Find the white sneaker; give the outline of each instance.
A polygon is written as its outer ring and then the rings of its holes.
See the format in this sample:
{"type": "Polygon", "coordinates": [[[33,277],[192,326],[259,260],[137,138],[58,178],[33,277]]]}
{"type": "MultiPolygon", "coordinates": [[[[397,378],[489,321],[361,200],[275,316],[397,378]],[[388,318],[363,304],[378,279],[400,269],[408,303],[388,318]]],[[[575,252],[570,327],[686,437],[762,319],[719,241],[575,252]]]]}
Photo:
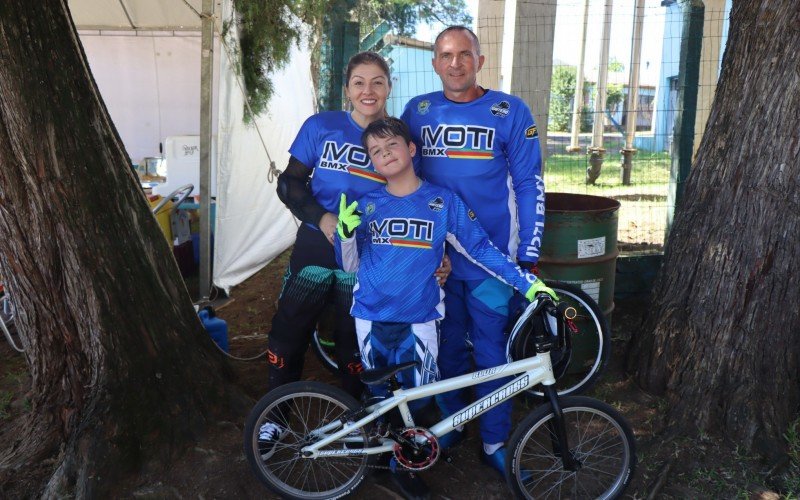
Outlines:
{"type": "Polygon", "coordinates": [[[260,427],[258,441],[262,460],[267,460],[275,453],[278,443],[285,437],[288,432],[288,430],[272,422],[266,422],[260,427]]]}

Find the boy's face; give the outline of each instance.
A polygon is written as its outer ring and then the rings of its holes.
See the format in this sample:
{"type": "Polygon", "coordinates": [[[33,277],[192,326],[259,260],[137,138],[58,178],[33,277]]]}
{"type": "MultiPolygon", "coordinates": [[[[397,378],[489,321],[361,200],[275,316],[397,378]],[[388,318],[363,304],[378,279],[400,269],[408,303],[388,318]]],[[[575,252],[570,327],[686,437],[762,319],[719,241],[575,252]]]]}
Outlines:
{"type": "Polygon", "coordinates": [[[416,147],[413,142],[407,143],[404,138],[397,136],[384,137],[369,136],[366,142],[368,153],[376,171],[388,179],[401,175],[407,175],[409,171],[413,173],[413,163],[412,159],[416,151],[416,147]]]}

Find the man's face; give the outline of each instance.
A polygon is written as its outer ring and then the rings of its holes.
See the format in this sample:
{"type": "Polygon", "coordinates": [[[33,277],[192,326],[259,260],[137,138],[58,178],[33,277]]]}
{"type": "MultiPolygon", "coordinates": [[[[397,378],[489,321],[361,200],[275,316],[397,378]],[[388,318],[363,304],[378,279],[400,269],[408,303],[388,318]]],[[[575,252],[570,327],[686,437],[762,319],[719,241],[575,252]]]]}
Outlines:
{"type": "Polygon", "coordinates": [[[465,30],[455,30],[447,33],[441,37],[436,45],[432,63],[435,71],[441,78],[445,95],[464,92],[477,85],[477,74],[484,62],[484,56],[479,56],[477,50],[470,35],[465,30]]]}

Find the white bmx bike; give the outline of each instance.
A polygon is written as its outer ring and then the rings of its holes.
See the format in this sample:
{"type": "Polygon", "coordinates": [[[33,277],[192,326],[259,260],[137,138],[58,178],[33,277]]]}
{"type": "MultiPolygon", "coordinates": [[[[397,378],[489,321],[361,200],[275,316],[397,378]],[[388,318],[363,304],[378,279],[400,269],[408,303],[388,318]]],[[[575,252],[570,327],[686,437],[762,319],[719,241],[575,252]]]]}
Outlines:
{"type": "Polygon", "coordinates": [[[635,443],[632,431],[622,416],[610,406],[597,400],[581,396],[559,396],[549,351],[563,348],[570,334],[563,318],[576,312],[565,304],[555,304],[546,294],[539,294],[517,321],[509,338],[507,349],[508,364],[409,389],[400,388],[396,373],[413,366],[414,362],[363,372],[360,379],[367,385],[388,384],[392,396],[365,406],[340,389],[318,382],[296,382],[276,388],[263,397],[252,410],[247,420],[244,433],[244,451],[255,474],[271,490],[285,498],[302,499],[337,498],[353,492],[375,465],[378,454],[392,453],[401,467],[411,471],[429,469],[442,454],[438,439],[459,426],[476,418],[498,404],[533,388],[543,391],[546,401],[518,423],[507,444],[506,482],[517,498],[615,498],[620,496],[629,483],[636,465],[635,443]],[[513,377],[508,383],[428,428],[415,425],[408,402],[492,380],[513,377]],[[404,424],[393,428],[385,416],[396,408],[404,424]],[[258,438],[265,423],[277,430],[269,442],[258,438]]]}

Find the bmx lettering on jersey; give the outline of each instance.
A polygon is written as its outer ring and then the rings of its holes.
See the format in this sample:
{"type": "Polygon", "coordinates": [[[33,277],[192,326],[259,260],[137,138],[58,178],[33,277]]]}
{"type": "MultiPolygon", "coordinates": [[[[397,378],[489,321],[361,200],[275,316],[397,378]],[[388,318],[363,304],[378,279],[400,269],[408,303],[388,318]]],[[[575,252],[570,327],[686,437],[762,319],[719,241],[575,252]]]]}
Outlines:
{"type": "Polygon", "coordinates": [[[529,375],[524,375],[510,384],[491,394],[469,407],[453,416],[452,425],[456,427],[472,419],[490,409],[494,406],[511,397],[525,389],[529,383],[529,375]]]}
{"type": "MultiPolygon", "coordinates": [[[[529,247],[526,251],[526,256],[535,258],[539,258],[539,251],[541,247],[544,225],[544,221],[537,221],[534,226],[533,235],[529,247]]],[[[544,183],[542,178],[539,174],[535,176],[537,191],[536,215],[545,215],[545,196],[544,183]]]]}
{"type": "Polygon", "coordinates": [[[371,221],[369,226],[374,242],[376,237],[380,238],[384,237],[405,238],[409,238],[422,241],[432,241],[434,224],[433,221],[409,218],[390,218],[379,221],[371,221]]]}
{"type": "Polygon", "coordinates": [[[354,166],[360,168],[367,168],[370,163],[370,161],[366,151],[363,147],[348,143],[340,145],[333,141],[326,141],[323,148],[322,157],[319,164],[320,168],[347,172],[349,166],[354,166]]]}
{"type": "Polygon", "coordinates": [[[490,160],[495,138],[495,129],[474,125],[438,125],[434,130],[430,125],[426,125],[421,128],[422,138],[422,156],[448,157],[448,150],[471,151],[479,152],[490,160]]]}

